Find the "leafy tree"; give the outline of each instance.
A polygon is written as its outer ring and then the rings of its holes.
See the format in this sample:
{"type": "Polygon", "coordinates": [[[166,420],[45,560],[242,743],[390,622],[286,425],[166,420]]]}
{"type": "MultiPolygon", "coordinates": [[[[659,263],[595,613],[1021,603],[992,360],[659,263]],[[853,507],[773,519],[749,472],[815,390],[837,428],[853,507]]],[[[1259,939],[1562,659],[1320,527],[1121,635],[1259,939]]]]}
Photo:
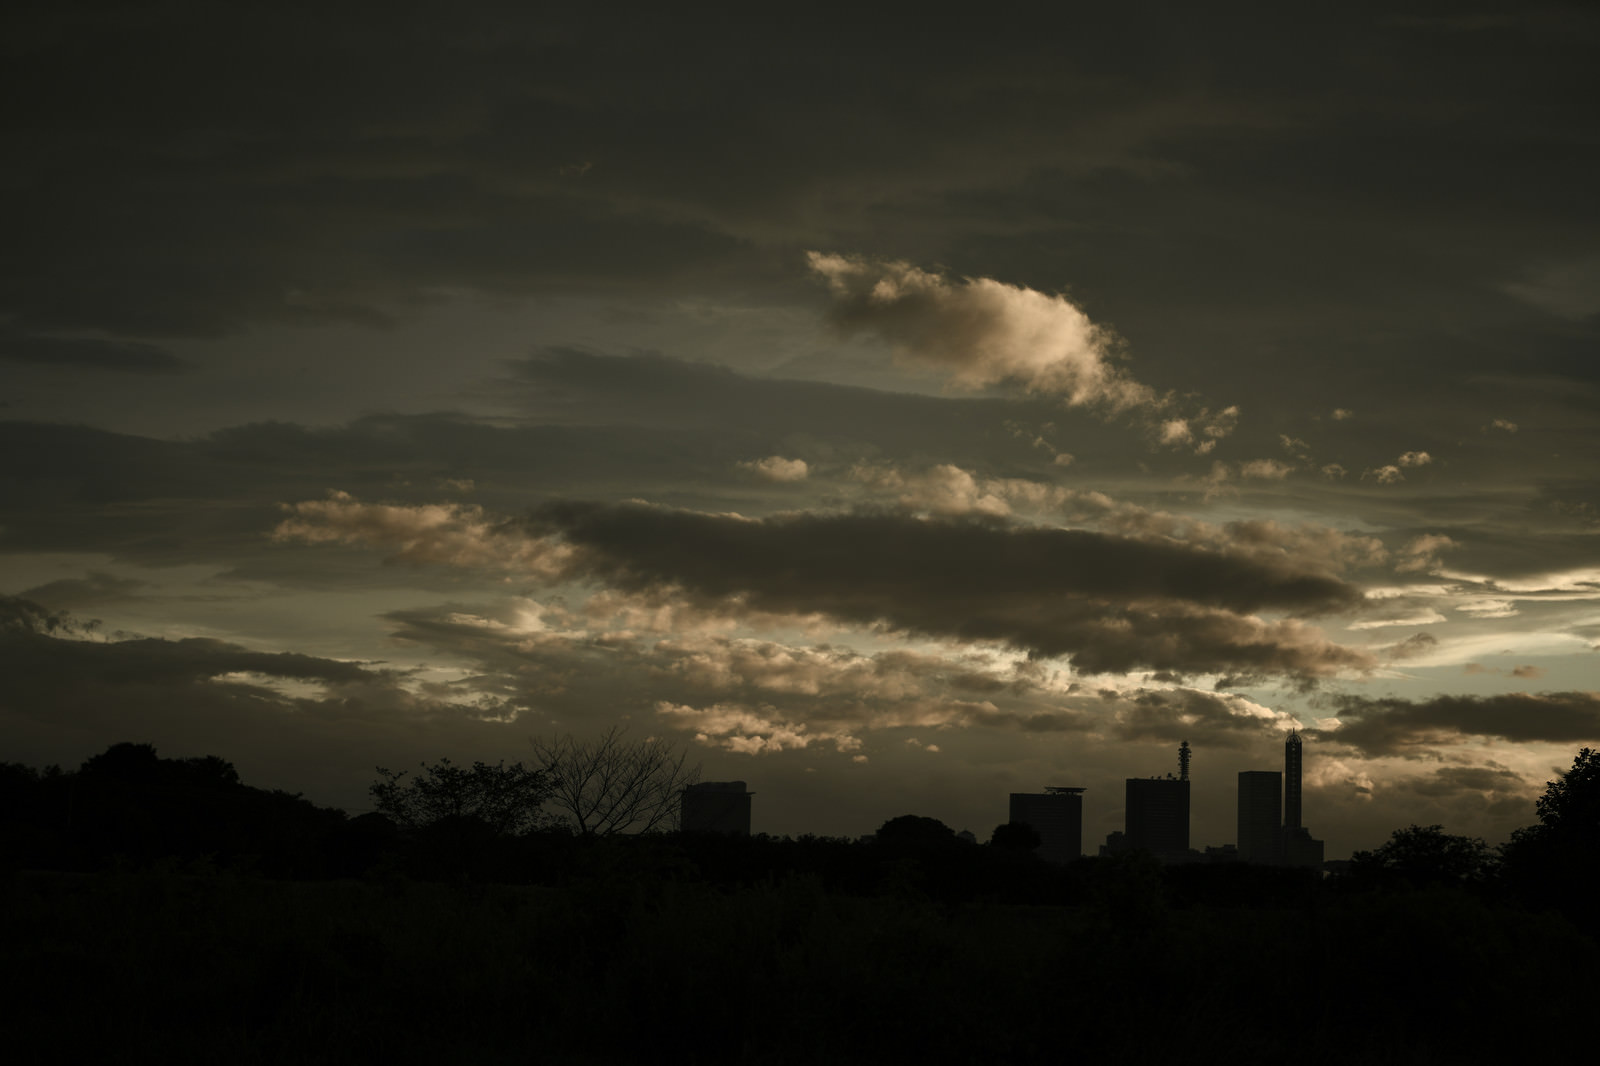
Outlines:
{"type": "Polygon", "coordinates": [[[129,780],[154,778],[160,773],[161,765],[165,760],[160,759],[154,746],[147,743],[122,742],[111,745],[106,751],[89,758],[81,767],[82,773],[129,780]]]}
{"type": "Polygon", "coordinates": [[[1502,852],[1506,882],[1524,901],[1539,906],[1555,906],[1591,929],[1600,929],[1600,913],[1592,904],[1593,885],[1600,876],[1600,752],[1585,747],[1579,751],[1570,769],[1546,784],[1546,791],[1535,803],[1539,824],[1516,830],[1502,852]]]}
{"type": "Polygon", "coordinates": [[[191,789],[235,789],[242,786],[239,774],[230,762],[214,755],[176,759],[160,758],[154,746],[146,743],[121,742],[108,747],[106,751],[87,759],[80,769],[88,777],[134,783],[191,789]]]}
{"type": "Polygon", "coordinates": [[[1040,835],[1032,825],[1022,822],[1009,822],[995,827],[989,842],[990,846],[1007,851],[1025,853],[1035,851],[1042,842],[1040,835]]]}
{"type": "Polygon", "coordinates": [[[545,770],[526,768],[522,763],[489,765],[480,761],[467,768],[454,765],[446,758],[433,765],[422,764],[422,773],[407,780],[407,772],[376,768],[381,779],[369,788],[378,810],[408,829],[423,829],[444,819],[478,819],[496,833],[515,834],[540,827],[548,819],[541,808],[551,793],[551,777],[545,770]]]}
{"type": "Polygon", "coordinates": [[[1494,864],[1493,852],[1483,839],[1444,833],[1442,825],[1419,826],[1414,825],[1394,831],[1389,841],[1374,851],[1358,851],[1352,855],[1350,871],[1355,877],[1405,880],[1414,884],[1458,884],[1480,882],[1492,871],[1494,864]]]}
{"type": "Polygon", "coordinates": [[[899,850],[920,851],[954,844],[956,839],[954,831],[943,823],[930,817],[911,815],[902,815],[885,822],[876,832],[875,839],[878,843],[899,850]]]}
{"type": "Polygon", "coordinates": [[[550,785],[549,801],[569,819],[583,837],[608,836],[626,832],[651,832],[675,828],[683,789],[699,780],[699,766],[686,766],[686,754],[676,743],[656,738],[630,742],[623,727],[615,727],[597,738],[581,741],[569,735],[532,741],[533,748],[543,763],[550,785]]]}
{"type": "Polygon", "coordinates": [[[1600,752],[1583,747],[1575,758],[1572,768],[1547,784],[1546,792],[1536,802],[1536,812],[1542,825],[1548,832],[1593,846],[1600,843],[1600,752]]]}

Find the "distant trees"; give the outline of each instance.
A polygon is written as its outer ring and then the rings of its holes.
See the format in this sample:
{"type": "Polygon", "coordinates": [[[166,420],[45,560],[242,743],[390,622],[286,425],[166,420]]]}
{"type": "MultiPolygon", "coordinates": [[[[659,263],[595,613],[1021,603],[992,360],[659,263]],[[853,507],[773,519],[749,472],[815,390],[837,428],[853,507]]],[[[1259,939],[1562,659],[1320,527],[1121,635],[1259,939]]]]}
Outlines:
{"type": "Polygon", "coordinates": [[[913,815],[902,815],[885,822],[874,834],[877,844],[898,850],[917,851],[952,845],[956,842],[955,831],[935,818],[913,815]]]}
{"type": "Polygon", "coordinates": [[[1414,825],[1394,831],[1389,841],[1375,850],[1354,852],[1349,871],[1358,878],[1403,880],[1415,884],[1463,884],[1481,882],[1493,869],[1495,861],[1494,853],[1483,839],[1444,833],[1442,825],[1419,826],[1414,825]]]}
{"type": "Polygon", "coordinates": [[[1023,822],[1009,822],[995,827],[989,841],[990,846],[1001,850],[1022,853],[1027,853],[1036,850],[1042,842],[1041,836],[1033,826],[1023,822]]]}
{"type": "Polygon", "coordinates": [[[346,824],[343,812],[317,806],[297,795],[246,786],[231,763],[215,755],[165,759],[148,743],[122,742],[85,760],[74,772],[51,766],[42,773],[13,763],[0,767],[0,862],[47,868],[93,869],[108,863],[141,863],[172,860],[278,876],[317,876],[335,866],[334,858],[345,853],[339,838],[346,824]]]}
{"type": "Polygon", "coordinates": [[[86,775],[132,782],[140,782],[204,788],[232,788],[241,785],[240,777],[231,763],[214,755],[176,759],[160,759],[154,746],[146,743],[123,742],[112,745],[106,751],[87,759],[80,770],[86,775]]]}
{"type": "Polygon", "coordinates": [[[531,741],[549,782],[548,802],[571,821],[581,837],[609,836],[630,831],[645,833],[676,828],[682,790],[699,780],[699,765],[688,766],[686,753],[676,742],[654,738],[631,741],[623,727],[614,727],[603,735],[584,741],[569,735],[531,741]]]}
{"type": "Polygon", "coordinates": [[[550,817],[541,809],[552,793],[553,777],[547,770],[527,768],[522,763],[489,765],[480,761],[469,767],[453,765],[447,757],[432,765],[421,764],[422,773],[408,777],[408,772],[376,768],[381,779],[369,788],[377,809],[407,829],[420,830],[445,820],[476,819],[497,834],[515,835],[545,825],[550,817]]]}

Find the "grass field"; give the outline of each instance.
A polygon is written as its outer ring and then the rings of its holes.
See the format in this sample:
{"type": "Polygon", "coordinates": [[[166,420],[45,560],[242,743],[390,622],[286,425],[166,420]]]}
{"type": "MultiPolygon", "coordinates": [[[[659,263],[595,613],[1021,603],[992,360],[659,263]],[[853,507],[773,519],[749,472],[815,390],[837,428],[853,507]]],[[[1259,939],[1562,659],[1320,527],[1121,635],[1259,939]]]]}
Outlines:
{"type": "Polygon", "coordinates": [[[595,878],[558,887],[432,884],[399,878],[301,883],[174,869],[86,874],[15,872],[5,878],[4,993],[29,1061],[120,1062],[644,1063],[1135,1062],[1475,1062],[1583,1046],[1581,1026],[1595,1000],[1594,946],[1563,920],[1485,904],[1456,890],[1316,899],[1291,907],[1172,906],[1133,882],[1079,906],[939,905],[914,892],[856,896],[826,891],[810,877],[720,890],[695,881],[595,878]]]}

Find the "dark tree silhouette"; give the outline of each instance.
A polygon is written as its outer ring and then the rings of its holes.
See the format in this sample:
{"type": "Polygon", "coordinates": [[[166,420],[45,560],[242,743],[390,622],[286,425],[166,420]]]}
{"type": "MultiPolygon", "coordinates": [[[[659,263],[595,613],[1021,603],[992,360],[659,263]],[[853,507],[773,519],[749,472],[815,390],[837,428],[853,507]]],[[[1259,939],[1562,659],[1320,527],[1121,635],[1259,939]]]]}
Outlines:
{"type": "Polygon", "coordinates": [[[1578,752],[1571,768],[1547,784],[1545,793],[1535,802],[1539,824],[1516,830],[1501,852],[1507,883],[1524,901],[1539,906],[1554,906],[1591,929],[1600,928],[1600,912],[1593,903],[1593,886],[1600,873],[1600,752],[1585,747],[1578,752]]]}
{"type": "Polygon", "coordinates": [[[1492,851],[1483,839],[1444,833],[1442,825],[1419,826],[1414,825],[1394,831],[1389,841],[1374,851],[1357,851],[1352,856],[1350,870],[1352,876],[1364,879],[1401,880],[1414,884],[1464,884],[1481,882],[1492,871],[1495,859],[1492,851]]]}
{"type": "Polygon", "coordinates": [[[1581,841],[1592,847],[1600,843],[1600,752],[1583,747],[1575,758],[1572,768],[1547,784],[1546,792],[1536,802],[1536,811],[1542,826],[1547,832],[1568,838],[1575,843],[1581,841]]]}
{"type": "Polygon", "coordinates": [[[431,766],[422,764],[422,774],[406,779],[408,772],[376,768],[381,779],[369,788],[378,810],[408,829],[419,830],[445,819],[477,819],[497,834],[515,834],[539,828],[549,820],[541,808],[551,793],[551,779],[545,770],[525,768],[520,762],[507,766],[502,762],[492,766],[479,761],[469,768],[455,766],[446,758],[431,766]]]}
{"type": "Polygon", "coordinates": [[[616,727],[591,740],[579,740],[569,735],[531,741],[550,781],[550,802],[569,819],[583,837],[608,836],[626,832],[650,832],[676,828],[682,790],[699,780],[699,766],[686,766],[686,754],[675,742],[652,738],[631,742],[622,727],[616,727]]]}
{"type": "Polygon", "coordinates": [[[110,746],[107,750],[86,760],[81,767],[83,773],[127,780],[152,779],[160,773],[162,761],[158,756],[156,748],[148,743],[121,742],[110,746]]]}
{"type": "Polygon", "coordinates": [[[901,850],[924,850],[954,844],[956,840],[954,831],[943,823],[930,817],[911,815],[903,815],[886,821],[876,832],[875,839],[881,845],[901,850]]]}
{"type": "Polygon", "coordinates": [[[989,841],[990,846],[1003,850],[1022,853],[1031,852],[1037,849],[1043,840],[1033,826],[1023,822],[1009,822],[995,827],[989,841]]]}

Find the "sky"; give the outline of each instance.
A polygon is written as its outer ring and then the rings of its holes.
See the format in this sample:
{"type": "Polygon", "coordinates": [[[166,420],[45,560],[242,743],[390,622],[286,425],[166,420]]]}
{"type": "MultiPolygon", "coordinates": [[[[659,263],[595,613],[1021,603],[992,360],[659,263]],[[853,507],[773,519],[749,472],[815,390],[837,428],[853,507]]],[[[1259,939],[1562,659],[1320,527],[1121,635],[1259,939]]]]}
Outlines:
{"type": "Polygon", "coordinates": [[[1233,843],[1237,772],[1279,768],[1289,729],[1305,737],[1305,822],[1336,859],[1416,822],[1497,842],[1534,819],[1533,798],[1600,730],[1600,65],[1600,11],[1582,4],[1068,5],[875,15],[818,6],[717,17],[654,5],[272,3],[51,3],[4,16],[4,232],[0,245],[0,759],[72,766],[119,740],[230,759],[247,782],[362,812],[375,766],[532,759],[530,738],[606,731],[687,747],[706,779],[748,781],[757,832],[856,836],[909,812],[988,838],[1014,792],[1085,786],[1085,844],[1122,827],[1124,779],[1175,772],[1180,741],[1193,745],[1193,845],[1233,843]]]}

